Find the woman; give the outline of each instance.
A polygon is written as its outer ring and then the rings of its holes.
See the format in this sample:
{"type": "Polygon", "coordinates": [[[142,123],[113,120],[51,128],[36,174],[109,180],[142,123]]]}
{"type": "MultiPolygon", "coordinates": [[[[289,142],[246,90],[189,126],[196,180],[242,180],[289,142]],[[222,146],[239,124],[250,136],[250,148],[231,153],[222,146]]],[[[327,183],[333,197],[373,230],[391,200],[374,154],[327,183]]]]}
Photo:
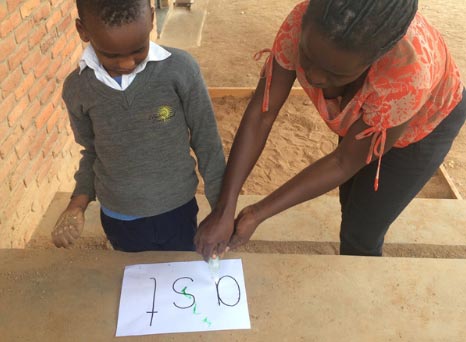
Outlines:
{"type": "Polygon", "coordinates": [[[466,108],[459,72],[440,35],[417,11],[417,0],[312,0],[298,4],[283,23],[277,35],[272,49],[260,51],[270,53],[263,70],[263,75],[245,112],[233,144],[218,204],[211,214],[201,223],[195,238],[197,249],[206,259],[247,242],[259,224],[268,218],[299,203],[312,199],[338,186],[340,190],[341,215],[340,254],[381,256],[385,235],[390,225],[440,166],[465,120],[466,108]],[[339,137],[339,145],[333,152],[310,165],[271,194],[260,201],[243,209],[234,221],[234,215],[238,196],[242,186],[262,151],[274,121],[296,78],[310,98],[324,121],[339,137]]]}

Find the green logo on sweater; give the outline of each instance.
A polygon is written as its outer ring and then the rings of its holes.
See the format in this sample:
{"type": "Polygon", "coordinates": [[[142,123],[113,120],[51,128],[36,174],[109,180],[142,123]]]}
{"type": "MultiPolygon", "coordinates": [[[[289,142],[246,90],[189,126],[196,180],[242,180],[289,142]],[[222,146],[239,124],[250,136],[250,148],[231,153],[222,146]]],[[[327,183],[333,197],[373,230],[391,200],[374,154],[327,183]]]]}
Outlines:
{"type": "Polygon", "coordinates": [[[167,105],[163,105],[158,108],[156,114],[156,120],[160,122],[168,122],[174,115],[173,108],[167,105]]]}

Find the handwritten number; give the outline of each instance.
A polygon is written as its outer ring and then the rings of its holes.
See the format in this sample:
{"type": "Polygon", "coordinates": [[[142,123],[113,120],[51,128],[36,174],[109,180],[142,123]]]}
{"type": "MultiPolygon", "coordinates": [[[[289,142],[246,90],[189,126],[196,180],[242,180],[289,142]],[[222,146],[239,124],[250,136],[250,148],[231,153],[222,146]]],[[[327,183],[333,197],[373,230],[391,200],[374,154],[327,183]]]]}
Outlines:
{"type": "Polygon", "coordinates": [[[156,313],[158,312],[154,310],[155,308],[155,301],[156,289],[157,285],[156,278],[151,277],[153,278],[149,278],[153,280],[154,280],[154,287],[153,296],[152,305],[152,309],[153,310],[145,312],[151,314],[150,325],[151,327],[152,325],[154,313],[156,313]]]}
{"type": "Polygon", "coordinates": [[[238,283],[235,278],[232,277],[227,275],[220,278],[216,284],[216,285],[218,304],[220,307],[221,303],[227,306],[228,306],[232,307],[237,305],[239,303],[241,296],[241,292],[240,287],[238,283]],[[220,282],[225,278],[231,278],[235,283],[238,289],[238,297],[237,301],[233,304],[229,304],[224,302],[221,297],[219,291],[219,286],[220,282]]]}

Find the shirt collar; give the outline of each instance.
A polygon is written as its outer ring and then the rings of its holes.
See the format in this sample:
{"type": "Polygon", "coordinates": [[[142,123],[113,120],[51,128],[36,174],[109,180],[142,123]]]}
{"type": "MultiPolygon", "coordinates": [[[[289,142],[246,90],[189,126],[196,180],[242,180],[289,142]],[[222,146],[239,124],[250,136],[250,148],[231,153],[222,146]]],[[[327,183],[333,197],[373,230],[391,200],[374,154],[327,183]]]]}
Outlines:
{"type": "MultiPolygon", "coordinates": [[[[80,74],[87,66],[95,71],[106,72],[98,59],[94,49],[90,43],[85,49],[79,62],[80,74]]],[[[161,61],[166,59],[170,57],[171,53],[159,45],[151,41],[150,43],[148,55],[145,60],[138,65],[134,72],[137,73],[143,70],[148,62],[157,61],[161,61]]]]}

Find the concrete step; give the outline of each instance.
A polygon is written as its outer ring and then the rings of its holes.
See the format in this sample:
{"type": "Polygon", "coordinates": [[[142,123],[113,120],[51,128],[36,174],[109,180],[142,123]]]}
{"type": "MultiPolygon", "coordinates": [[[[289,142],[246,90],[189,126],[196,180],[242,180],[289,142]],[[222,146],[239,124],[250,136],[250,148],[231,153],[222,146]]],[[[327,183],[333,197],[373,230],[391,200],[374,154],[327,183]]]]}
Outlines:
{"type": "MultiPolygon", "coordinates": [[[[466,257],[466,200],[415,198],[412,202],[393,224],[386,237],[385,254],[400,256],[425,256],[466,257]]],[[[340,208],[338,197],[325,195],[292,208],[268,220],[261,225],[253,236],[252,240],[243,250],[254,252],[266,252],[320,254],[337,254],[339,242],[340,208]]],[[[60,214],[69,201],[70,193],[59,192],[55,196],[37,229],[28,245],[31,248],[52,248],[50,236],[53,227],[60,214]]],[[[73,248],[104,249],[109,248],[100,223],[100,205],[93,201],[86,212],[86,223],[82,237],[73,248]]],[[[205,196],[198,194],[199,214],[199,222],[211,211],[205,196]]],[[[238,210],[263,198],[263,196],[243,195],[239,197],[238,210]]]]}
{"type": "Polygon", "coordinates": [[[192,6],[184,7],[172,7],[166,15],[160,35],[157,43],[161,45],[184,49],[199,47],[201,45],[202,33],[207,12],[208,0],[196,0],[192,6]]]}

